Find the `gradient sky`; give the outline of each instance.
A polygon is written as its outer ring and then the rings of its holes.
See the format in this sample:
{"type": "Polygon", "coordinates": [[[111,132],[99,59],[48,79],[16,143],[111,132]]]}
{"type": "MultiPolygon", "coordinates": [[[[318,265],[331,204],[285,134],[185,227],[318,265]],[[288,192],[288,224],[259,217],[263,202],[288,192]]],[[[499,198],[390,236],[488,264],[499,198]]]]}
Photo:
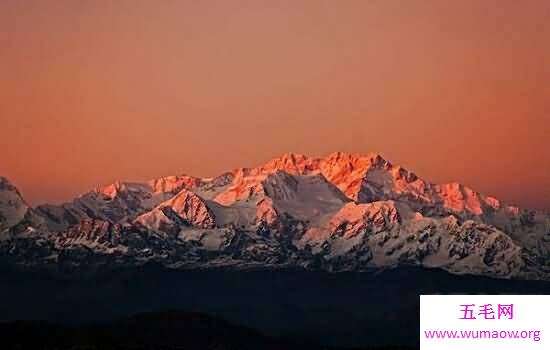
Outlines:
{"type": "Polygon", "coordinates": [[[506,201],[523,206],[550,209],[550,1],[411,0],[331,1],[219,1],[1,0],[0,5],[0,174],[10,177],[30,203],[59,202],[101,184],[108,184],[117,179],[139,180],[181,173],[208,177],[239,166],[253,166],[288,151],[322,156],[336,150],[356,152],[374,151],[434,182],[458,181],[506,201]]]}

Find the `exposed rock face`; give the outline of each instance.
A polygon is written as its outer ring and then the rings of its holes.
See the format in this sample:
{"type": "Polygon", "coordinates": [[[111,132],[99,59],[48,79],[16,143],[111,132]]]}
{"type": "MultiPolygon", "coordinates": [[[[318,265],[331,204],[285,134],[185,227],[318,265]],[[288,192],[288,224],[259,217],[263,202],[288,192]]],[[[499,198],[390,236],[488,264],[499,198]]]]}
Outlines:
{"type": "Polygon", "coordinates": [[[262,224],[268,227],[276,227],[280,222],[279,218],[279,214],[275,208],[273,201],[269,198],[262,198],[256,205],[257,209],[256,210],[256,224],[262,224]]]}
{"type": "Polygon", "coordinates": [[[170,227],[178,229],[188,226],[192,226],[202,228],[215,228],[215,220],[213,215],[201,198],[192,192],[184,189],[172,198],[167,201],[160,204],[152,210],[140,216],[134,221],[150,229],[160,231],[172,230],[170,227]]]}
{"type": "Polygon", "coordinates": [[[458,274],[470,273],[505,278],[550,279],[550,217],[547,213],[518,209],[457,183],[438,185],[425,181],[410,171],[387,161],[377,154],[360,155],[337,152],[320,159],[297,154],[287,154],[254,168],[240,168],[213,178],[198,178],[184,175],[167,177],[142,183],[120,182],[96,189],[60,206],[46,205],[33,210],[26,206],[15,188],[4,179],[0,180],[0,250],[19,264],[34,264],[67,264],[78,265],[111,262],[133,264],[155,261],[174,268],[228,267],[237,269],[291,267],[337,271],[357,271],[411,265],[439,268],[458,274]]]}
{"type": "Polygon", "coordinates": [[[14,226],[23,220],[29,209],[29,208],[24,201],[16,187],[9,182],[6,178],[0,176],[0,232],[1,232],[14,226]]]}
{"type": "Polygon", "coordinates": [[[357,204],[353,202],[347,204],[329,221],[329,230],[335,234],[339,234],[345,237],[350,238],[361,232],[369,231],[375,233],[390,229],[395,225],[399,224],[400,219],[397,209],[392,201],[386,202],[377,202],[365,204],[357,204]]]}

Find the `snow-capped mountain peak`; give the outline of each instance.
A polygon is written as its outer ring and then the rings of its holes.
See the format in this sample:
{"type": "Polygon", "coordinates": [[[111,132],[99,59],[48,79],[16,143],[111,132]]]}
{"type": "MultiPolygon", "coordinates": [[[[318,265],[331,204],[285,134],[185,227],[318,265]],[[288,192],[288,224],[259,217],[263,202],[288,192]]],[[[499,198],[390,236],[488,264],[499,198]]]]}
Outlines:
{"type": "Polygon", "coordinates": [[[312,173],[319,170],[319,165],[320,159],[300,154],[291,153],[287,153],[277,158],[271,160],[258,169],[262,172],[268,172],[283,171],[293,175],[303,175],[312,173]]]}
{"type": "Polygon", "coordinates": [[[29,209],[16,187],[6,178],[0,176],[0,233],[4,230],[12,227],[23,220],[29,209]]]}
{"type": "Polygon", "coordinates": [[[173,231],[175,228],[179,233],[180,227],[191,226],[205,228],[215,228],[215,219],[210,210],[202,199],[194,193],[183,188],[180,192],[170,199],[160,204],[150,211],[138,216],[134,221],[150,229],[164,231],[168,230],[173,231]]]}
{"type": "Polygon", "coordinates": [[[392,163],[375,153],[361,154],[336,152],[323,158],[289,153],[252,168],[240,168],[208,179],[184,175],[170,176],[143,182],[117,182],[88,192],[63,205],[43,205],[34,209],[27,207],[16,188],[5,179],[0,179],[0,227],[4,232],[0,241],[0,251],[18,263],[47,264],[64,261],[73,265],[98,263],[113,260],[117,263],[138,264],[153,260],[173,268],[229,267],[234,268],[265,268],[286,267],[317,268],[332,271],[352,270],[359,271],[410,264],[441,268],[454,273],[472,273],[504,278],[550,278],[550,216],[546,213],[521,209],[510,206],[458,183],[432,184],[411,171],[392,163]]]}

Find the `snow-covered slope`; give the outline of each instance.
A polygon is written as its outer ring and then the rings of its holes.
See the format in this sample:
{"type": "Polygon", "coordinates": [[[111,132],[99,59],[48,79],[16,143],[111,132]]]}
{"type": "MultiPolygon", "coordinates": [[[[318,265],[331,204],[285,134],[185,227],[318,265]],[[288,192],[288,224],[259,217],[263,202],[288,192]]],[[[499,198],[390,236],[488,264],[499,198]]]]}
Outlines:
{"type": "Polygon", "coordinates": [[[182,227],[191,226],[205,228],[213,228],[215,225],[215,220],[213,215],[201,198],[189,190],[182,189],[179,193],[170,199],[160,204],[150,211],[137,217],[134,222],[143,225],[149,229],[164,232],[170,232],[175,230],[179,231],[182,227]]]}
{"type": "Polygon", "coordinates": [[[16,187],[11,184],[6,178],[0,176],[0,232],[1,232],[14,226],[23,220],[29,209],[29,208],[24,201],[16,187]]]}
{"type": "Polygon", "coordinates": [[[331,219],[329,225],[321,229],[311,229],[299,240],[302,246],[308,245],[315,251],[324,254],[326,258],[336,262],[330,266],[339,270],[346,270],[362,261],[368,261],[378,267],[393,267],[403,264],[422,265],[428,267],[443,268],[456,273],[486,274],[499,277],[522,276],[535,278],[538,272],[527,272],[528,267],[522,257],[522,248],[504,233],[493,227],[476,223],[471,220],[461,223],[453,216],[442,218],[427,218],[412,210],[404,204],[391,201],[383,201],[364,204],[349,203],[331,219]]]}
{"type": "Polygon", "coordinates": [[[15,188],[3,179],[0,188],[0,221],[4,234],[0,244],[0,250],[15,262],[25,264],[92,265],[102,263],[141,264],[147,261],[156,261],[172,268],[228,267],[242,269],[253,268],[297,267],[335,271],[392,268],[407,264],[443,269],[458,274],[469,273],[505,278],[550,279],[550,217],[547,213],[518,209],[457,183],[437,185],[422,179],[412,172],[373,153],[363,155],[337,152],[321,158],[289,153],[254,168],[240,168],[213,178],[199,178],[188,176],[172,176],[141,183],[119,182],[93,190],[63,205],[44,205],[33,210],[26,206],[15,188]]]}
{"type": "Polygon", "coordinates": [[[75,199],[71,202],[60,205],[40,205],[37,210],[46,220],[51,230],[58,231],[63,231],[72,226],[77,224],[83,220],[96,219],[117,223],[130,222],[140,215],[151,210],[160,204],[171,199],[184,189],[191,190],[205,198],[213,197],[226,186],[232,178],[232,174],[225,174],[219,177],[210,179],[201,179],[184,175],[167,177],[153,180],[143,183],[117,182],[107,186],[97,188],[75,199]]]}

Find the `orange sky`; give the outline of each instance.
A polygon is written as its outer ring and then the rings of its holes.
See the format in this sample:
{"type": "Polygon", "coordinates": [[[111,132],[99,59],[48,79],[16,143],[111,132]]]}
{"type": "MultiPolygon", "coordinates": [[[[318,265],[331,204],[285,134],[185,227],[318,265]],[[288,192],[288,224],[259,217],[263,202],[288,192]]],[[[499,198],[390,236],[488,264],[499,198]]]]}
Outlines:
{"type": "Polygon", "coordinates": [[[152,1],[1,0],[0,5],[0,173],[15,182],[31,204],[60,201],[115,179],[139,180],[181,173],[207,177],[238,166],[252,166],[289,151],[320,155],[338,150],[359,152],[374,151],[417,172],[421,177],[436,182],[459,181],[510,203],[550,210],[550,1],[409,0],[331,1],[152,1]]]}

